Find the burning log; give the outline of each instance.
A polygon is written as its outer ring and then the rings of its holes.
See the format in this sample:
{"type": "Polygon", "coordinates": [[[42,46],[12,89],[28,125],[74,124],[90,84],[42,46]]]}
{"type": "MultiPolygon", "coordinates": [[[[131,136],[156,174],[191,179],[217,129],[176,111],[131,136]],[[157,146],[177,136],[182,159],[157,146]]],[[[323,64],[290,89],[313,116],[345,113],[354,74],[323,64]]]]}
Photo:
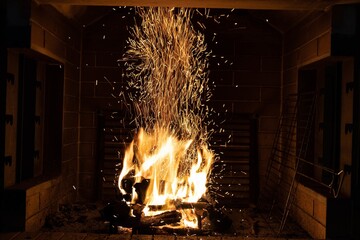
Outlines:
{"type": "Polygon", "coordinates": [[[175,210],[171,211],[169,211],[153,216],[142,216],[140,219],[140,228],[142,227],[159,226],[176,223],[180,222],[182,216],[180,215],[182,214],[175,210]]]}
{"type": "MultiPolygon", "coordinates": [[[[194,209],[201,210],[205,209],[210,206],[209,205],[207,202],[176,202],[176,200],[173,204],[176,210],[189,209],[194,209]]],[[[167,206],[165,205],[150,205],[148,206],[150,211],[159,211],[166,210],[167,206]]]]}

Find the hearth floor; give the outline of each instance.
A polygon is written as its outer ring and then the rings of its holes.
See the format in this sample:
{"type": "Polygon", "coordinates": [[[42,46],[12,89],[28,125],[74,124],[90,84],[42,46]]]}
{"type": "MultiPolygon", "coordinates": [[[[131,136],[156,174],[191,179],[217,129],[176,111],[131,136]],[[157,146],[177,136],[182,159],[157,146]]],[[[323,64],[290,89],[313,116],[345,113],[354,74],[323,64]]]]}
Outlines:
{"type": "Polygon", "coordinates": [[[39,232],[26,232],[0,233],[0,240],[69,240],[163,240],[243,240],[261,239],[262,240],[271,239],[290,240],[311,239],[308,234],[289,218],[283,230],[280,235],[277,234],[279,227],[278,221],[273,218],[269,219],[262,213],[253,208],[233,208],[223,209],[226,214],[231,220],[231,227],[221,234],[213,231],[207,234],[192,236],[194,235],[187,236],[183,234],[154,235],[136,234],[132,234],[127,230],[114,234],[109,234],[109,225],[104,223],[100,216],[99,210],[102,209],[97,205],[91,205],[75,204],[70,206],[62,207],[62,211],[52,217],[39,232]]]}
{"type": "Polygon", "coordinates": [[[83,233],[54,232],[39,232],[35,233],[31,232],[15,232],[13,233],[0,233],[0,240],[299,240],[312,239],[310,238],[302,238],[264,237],[225,236],[182,236],[160,235],[141,235],[119,234],[105,234],[83,233]]]}

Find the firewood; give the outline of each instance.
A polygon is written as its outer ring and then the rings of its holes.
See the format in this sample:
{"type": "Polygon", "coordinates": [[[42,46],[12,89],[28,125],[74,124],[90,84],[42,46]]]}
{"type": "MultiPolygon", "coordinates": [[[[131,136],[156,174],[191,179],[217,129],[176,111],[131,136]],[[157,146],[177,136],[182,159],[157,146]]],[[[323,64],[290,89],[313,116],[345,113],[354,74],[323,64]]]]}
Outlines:
{"type": "Polygon", "coordinates": [[[141,227],[160,226],[173,223],[178,223],[181,219],[181,213],[178,213],[180,212],[173,210],[175,211],[169,211],[153,216],[142,216],[140,219],[140,225],[141,227]]]}

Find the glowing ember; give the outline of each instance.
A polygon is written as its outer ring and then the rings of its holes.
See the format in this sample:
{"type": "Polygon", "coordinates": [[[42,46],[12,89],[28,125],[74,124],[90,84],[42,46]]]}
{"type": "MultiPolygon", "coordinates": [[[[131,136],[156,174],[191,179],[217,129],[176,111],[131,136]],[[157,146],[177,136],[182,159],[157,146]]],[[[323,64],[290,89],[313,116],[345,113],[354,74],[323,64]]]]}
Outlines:
{"type": "MultiPolygon", "coordinates": [[[[165,210],[176,209],[176,203],[183,202],[197,202],[206,192],[206,184],[209,177],[214,155],[207,145],[209,135],[205,123],[209,110],[205,103],[209,100],[211,94],[207,84],[208,80],[206,71],[208,55],[203,35],[193,29],[190,20],[192,11],[184,9],[152,8],[145,9],[141,8],[137,11],[142,19],[141,25],[133,27],[125,57],[128,74],[130,80],[129,87],[136,91],[129,94],[135,113],[135,123],[139,129],[133,141],[127,148],[118,182],[119,189],[124,194],[128,194],[122,185],[122,179],[133,179],[134,184],[147,180],[148,184],[145,196],[140,199],[134,187],[132,193],[132,203],[141,202],[147,206],[161,206],[165,210]]],[[[182,210],[182,223],[188,227],[197,227],[197,218],[193,209],[182,210]]],[[[151,212],[149,208],[145,208],[143,213],[147,215],[157,214],[160,212],[151,212]]]]}

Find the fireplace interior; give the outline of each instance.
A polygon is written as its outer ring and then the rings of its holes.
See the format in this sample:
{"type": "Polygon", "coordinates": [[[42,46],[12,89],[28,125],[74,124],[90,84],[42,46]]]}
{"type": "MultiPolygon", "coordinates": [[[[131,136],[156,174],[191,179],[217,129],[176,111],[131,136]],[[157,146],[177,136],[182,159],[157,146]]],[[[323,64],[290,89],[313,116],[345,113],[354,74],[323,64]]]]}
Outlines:
{"type": "MultiPolygon", "coordinates": [[[[1,118],[0,147],[3,163],[0,168],[1,210],[0,239],[258,239],[359,239],[359,212],[360,110],[360,7],[357,0],[342,1],[308,0],[301,1],[271,0],[267,2],[256,0],[232,1],[168,1],[92,0],[7,0],[1,2],[2,33],[1,62],[0,114],[1,118]],[[191,31],[204,37],[207,55],[204,59],[207,84],[211,93],[206,100],[202,94],[190,93],[189,104],[197,100],[190,97],[200,95],[207,113],[202,131],[211,133],[206,143],[214,157],[207,175],[206,192],[195,201],[183,200],[179,197],[157,204],[147,204],[147,191],[155,177],[142,175],[140,180],[136,180],[139,175],[135,170],[141,161],[139,137],[141,133],[137,120],[146,114],[134,114],[142,105],[133,105],[138,93],[134,87],[128,67],[145,60],[124,58],[130,47],[132,27],[141,26],[140,7],[162,7],[179,14],[181,8],[191,8],[190,20],[191,31]],[[126,152],[134,140],[135,157],[130,161],[135,167],[119,179],[125,166],[126,152]],[[193,227],[183,225],[184,214],[191,215],[193,227]],[[157,214],[144,215],[148,208],[157,214]]],[[[172,184],[163,179],[158,190],[161,194],[172,184]]],[[[161,146],[154,145],[148,153],[156,153],[161,146]]],[[[202,149],[196,153],[203,159],[207,152],[202,149]]],[[[204,168],[205,163],[198,160],[198,169],[204,168]]],[[[148,56],[155,55],[164,49],[158,48],[148,56]]],[[[202,185],[198,179],[191,186],[202,185]]],[[[173,166],[167,166],[161,170],[172,170],[173,166]]],[[[193,68],[200,67],[194,61],[193,68]]],[[[144,144],[153,140],[149,137],[144,144]]],[[[169,125],[176,126],[173,120],[169,125]]]]}

